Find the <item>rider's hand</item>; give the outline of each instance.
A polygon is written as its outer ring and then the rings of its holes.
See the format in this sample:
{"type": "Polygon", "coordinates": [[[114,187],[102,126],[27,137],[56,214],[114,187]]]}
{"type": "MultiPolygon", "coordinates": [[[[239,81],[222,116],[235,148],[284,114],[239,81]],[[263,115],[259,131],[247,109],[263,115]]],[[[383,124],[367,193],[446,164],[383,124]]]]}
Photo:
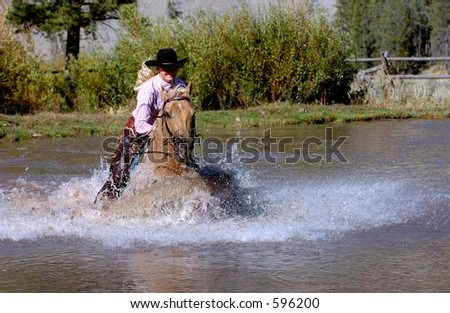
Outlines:
{"type": "Polygon", "coordinates": [[[154,128],[153,124],[151,128],[147,133],[143,134],[150,139],[153,139],[154,137],[154,128]]]}

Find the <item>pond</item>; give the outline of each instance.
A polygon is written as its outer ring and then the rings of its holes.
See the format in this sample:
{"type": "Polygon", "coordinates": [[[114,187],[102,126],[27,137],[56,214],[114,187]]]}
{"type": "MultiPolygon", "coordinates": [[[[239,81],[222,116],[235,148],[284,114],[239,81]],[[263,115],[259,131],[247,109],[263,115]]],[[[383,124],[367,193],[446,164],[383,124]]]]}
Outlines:
{"type": "Polygon", "coordinates": [[[232,188],[215,194],[197,187],[184,188],[183,182],[166,180],[145,192],[147,181],[136,175],[125,200],[109,205],[94,203],[95,195],[107,177],[108,138],[43,139],[25,142],[0,144],[0,292],[450,292],[450,120],[412,120],[328,125],[304,125],[283,127],[235,129],[200,127],[201,139],[195,150],[202,168],[231,175],[232,188]]]}

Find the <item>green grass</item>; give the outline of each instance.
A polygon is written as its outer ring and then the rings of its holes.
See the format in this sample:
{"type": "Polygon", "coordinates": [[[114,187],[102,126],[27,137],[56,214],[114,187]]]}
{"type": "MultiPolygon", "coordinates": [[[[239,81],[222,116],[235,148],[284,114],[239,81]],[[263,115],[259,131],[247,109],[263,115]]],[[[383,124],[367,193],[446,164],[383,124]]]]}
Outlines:
{"type": "MultiPolygon", "coordinates": [[[[444,108],[432,108],[408,110],[400,108],[374,108],[362,106],[326,105],[303,105],[283,103],[277,103],[244,109],[217,111],[197,111],[197,123],[200,133],[202,128],[209,126],[240,128],[245,127],[259,127],[308,124],[345,123],[359,121],[369,121],[385,119],[409,119],[414,118],[439,119],[450,118],[450,107],[444,108]]],[[[100,136],[117,135],[122,128],[129,113],[116,113],[112,114],[106,113],[91,114],[75,113],[64,114],[60,113],[39,113],[32,115],[0,115],[0,140],[4,142],[26,140],[34,138],[49,137],[100,136]]]]}
{"type": "Polygon", "coordinates": [[[88,136],[98,136],[114,134],[118,133],[125,121],[125,115],[97,114],[89,114],[73,113],[67,114],[45,113],[40,113],[32,115],[0,115],[0,137],[2,141],[17,141],[43,137],[63,137],[88,136]]]}
{"type": "Polygon", "coordinates": [[[274,126],[306,124],[344,123],[358,121],[368,121],[384,119],[436,118],[450,118],[450,108],[405,110],[400,108],[372,108],[363,106],[325,105],[305,105],[283,104],[269,104],[253,108],[224,111],[210,111],[200,112],[197,119],[199,126],[204,125],[214,125],[228,127],[274,126]]]}

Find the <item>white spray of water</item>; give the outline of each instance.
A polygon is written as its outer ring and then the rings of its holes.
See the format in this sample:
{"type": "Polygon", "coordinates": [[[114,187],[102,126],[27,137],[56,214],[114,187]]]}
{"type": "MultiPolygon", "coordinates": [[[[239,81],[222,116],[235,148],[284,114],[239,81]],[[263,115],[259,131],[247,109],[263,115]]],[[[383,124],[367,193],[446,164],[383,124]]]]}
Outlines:
{"type": "Polygon", "coordinates": [[[251,172],[240,169],[232,175],[239,186],[234,186],[238,193],[232,197],[241,197],[237,203],[242,207],[238,210],[225,210],[219,195],[214,195],[205,183],[193,175],[177,179],[157,179],[144,172],[139,172],[132,178],[133,182],[121,198],[113,203],[92,203],[107,175],[106,170],[99,170],[89,178],[75,178],[55,188],[45,185],[19,179],[13,188],[0,191],[0,239],[19,240],[47,237],[72,237],[103,242],[108,247],[127,247],[140,244],[172,245],[182,243],[194,244],[220,242],[272,242],[292,240],[316,240],[334,237],[351,230],[363,230],[403,222],[422,213],[424,197],[418,194],[412,195],[401,183],[380,181],[371,183],[333,182],[304,184],[298,181],[255,181],[251,172]],[[247,215],[238,213],[243,209],[253,213],[247,215]]]}

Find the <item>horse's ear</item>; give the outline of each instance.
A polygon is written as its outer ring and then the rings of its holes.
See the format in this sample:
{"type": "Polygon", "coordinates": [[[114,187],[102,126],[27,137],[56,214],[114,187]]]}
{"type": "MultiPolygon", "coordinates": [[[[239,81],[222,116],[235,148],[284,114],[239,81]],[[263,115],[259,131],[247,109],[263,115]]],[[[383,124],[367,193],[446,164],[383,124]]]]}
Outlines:
{"type": "Polygon", "coordinates": [[[184,88],[183,93],[187,95],[190,95],[192,91],[192,85],[190,81],[189,81],[188,85],[184,88]]]}

